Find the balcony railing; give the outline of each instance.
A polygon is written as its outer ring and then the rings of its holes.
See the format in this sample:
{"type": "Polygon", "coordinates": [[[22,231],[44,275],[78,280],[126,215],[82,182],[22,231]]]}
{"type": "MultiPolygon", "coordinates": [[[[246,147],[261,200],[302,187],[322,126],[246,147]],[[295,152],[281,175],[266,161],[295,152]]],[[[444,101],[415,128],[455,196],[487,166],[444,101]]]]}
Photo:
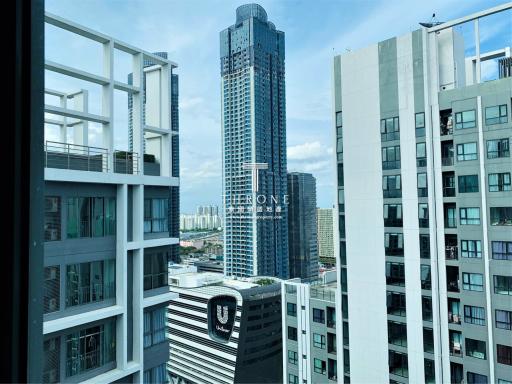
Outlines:
{"type": "Polygon", "coordinates": [[[139,170],[139,157],[136,152],[120,151],[115,150],[113,155],[114,161],[114,173],[131,174],[138,174],[139,170]]]}
{"type": "Polygon", "coordinates": [[[450,312],[448,314],[448,322],[454,324],[460,324],[461,322],[461,318],[460,314],[454,314],[450,312]]]}
{"type": "Polygon", "coordinates": [[[455,344],[452,342],[450,342],[450,355],[455,356],[462,357],[462,349],[460,345],[461,344],[455,344]]]}
{"type": "Polygon", "coordinates": [[[459,282],[457,281],[447,281],[447,290],[450,292],[459,292],[460,290],[459,286],[459,282]]]}
{"type": "Polygon", "coordinates": [[[108,150],[104,148],[85,146],[73,144],[50,141],[46,141],[44,150],[45,152],[45,168],[51,168],[77,170],[85,171],[104,172],[108,172],[108,150]]]}
{"type": "Polygon", "coordinates": [[[445,218],[445,223],[444,223],[445,228],[455,228],[457,227],[456,220],[455,218],[445,218]]]}
{"type": "Polygon", "coordinates": [[[456,195],[455,187],[443,187],[443,196],[446,197],[455,197],[456,195]]]}
{"type": "Polygon", "coordinates": [[[453,134],[453,125],[449,124],[451,125],[445,124],[441,124],[440,126],[440,130],[441,136],[449,135],[453,134]]]}
{"type": "Polygon", "coordinates": [[[453,166],[454,162],[454,158],[453,156],[449,156],[447,157],[442,157],[442,166],[453,166]]]}

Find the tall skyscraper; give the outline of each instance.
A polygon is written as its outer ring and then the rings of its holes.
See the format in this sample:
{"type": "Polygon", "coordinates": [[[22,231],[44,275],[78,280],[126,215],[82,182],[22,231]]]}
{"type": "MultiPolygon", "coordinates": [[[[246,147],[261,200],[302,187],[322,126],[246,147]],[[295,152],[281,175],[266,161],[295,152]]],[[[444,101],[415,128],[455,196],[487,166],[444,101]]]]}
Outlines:
{"type": "Polygon", "coordinates": [[[236,23],[220,33],[223,159],[223,186],[225,218],[225,273],[229,276],[242,276],[263,275],[288,277],[287,209],[285,204],[287,183],[285,109],[284,33],[275,29],[274,23],[268,22],[265,10],[256,3],[239,6],[236,11],[236,23]]]}
{"type": "Polygon", "coordinates": [[[333,222],[333,208],[317,208],[317,227],[318,247],[318,251],[319,261],[327,265],[335,265],[336,261],[334,254],[333,222]]]}
{"type": "Polygon", "coordinates": [[[316,203],[316,180],[311,174],[305,173],[293,172],[288,174],[288,228],[289,250],[289,277],[306,279],[318,277],[318,249],[316,203]]]}
{"type": "Polygon", "coordinates": [[[340,346],[347,364],[342,371],[352,382],[431,383],[511,383],[512,379],[512,205],[510,142],[512,135],[512,78],[499,75],[497,58],[510,56],[510,47],[493,47],[491,52],[484,51],[484,38],[479,36],[479,27],[503,19],[507,31],[512,30],[511,3],[440,24],[433,24],[402,36],[389,39],[360,50],[336,56],[333,65],[334,123],[337,136],[338,194],[336,245],[339,252],[341,303],[341,317],[349,321],[337,339],[347,339],[348,347],[340,346]],[[460,35],[462,28],[471,28],[475,33],[460,35]],[[472,53],[464,47],[477,47],[472,53]],[[494,76],[483,80],[485,62],[486,76],[494,76]]]}
{"type": "MultiPolygon", "coordinates": [[[[68,93],[60,89],[45,89],[45,93],[57,98],[59,105],[45,104],[45,125],[56,125],[60,135],[60,142],[45,142],[44,270],[39,271],[45,277],[42,288],[43,306],[43,382],[165,382],[169,348],[166,332],[167,305],[176,295],[168,290],[168,261],[178,240],[172,229],[173,223],[178,223],[177,211],[169,191],[178,188],[177,170],[172,158],[175,130],[171,123],[168,92],[175,63],[55,15],[45,14],[45,23],[79,39],[89,39],[91,44],[98,44],[104,51],[97,59],[105,71],[102,75],[102,91],[98,100],[102,106],[100,114],[90,114],[86,90],[68,93]],[[120,150],[115,146],[116,120],[114,116],[114,94],[117,90],[131,94],[131,127],[133,151],[120,150]],[[115,80],[116,50],[121,50],[132,58],[133,84],[115,80]],[[89,146],[88,122],[101,123],[100,145],[89,146]],[[143,66],[147,59],[154,64],[149,67],[143,66]],[[70,130],[73,134],[73,141],[67,141],[70,130]]],[[[58,82],[68,87],[80,80],[97,86],[98,77],[71,66],[53,62],[46,69],[70,80],[69,84],[58,82]]],[[[71,58],[75,53],[73,44],[60,47],[71,58]]]]}

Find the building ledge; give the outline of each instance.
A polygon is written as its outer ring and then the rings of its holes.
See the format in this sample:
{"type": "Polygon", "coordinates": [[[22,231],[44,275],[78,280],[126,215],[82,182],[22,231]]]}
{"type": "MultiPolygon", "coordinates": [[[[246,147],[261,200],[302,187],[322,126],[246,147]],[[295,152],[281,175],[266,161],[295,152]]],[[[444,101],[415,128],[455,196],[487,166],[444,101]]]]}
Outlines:
{"type": "Polygon", "coordinates": [[[83,383],[91,384],[106,383],[111,383],[134,373],[140,370],[141,368],[139,363],[130,362],[126,365],[125,369],[117,368],[104,373],[82,382],[83,383]]]}
{"type": "Polygon", "coordinates": [[[179,244],[179,239],[175,237],[164,237],[162,238],[149,239],[140,241],[134,241],[128,242],[127,247],[128,250],[132,250],[142,248],[146,248],[164,246],[170,245],[179,244]]]}
{"type": "Polygon", "coordinates": [[[75,315],[63,317],[58,319],[43,322],[43,335],[49,334],[66,329],[95,321],[100,320],[119,315],[123,313],[123,306],[118,305],[108,307],[86,312],[75,315]]]}
{"type": "Polygon", "coordinates": [[[157,295],[148,297],[143,299],[143,306],[144,308],[164,303],[178,298],[179,294],[170,291],[168,292],[157,295]]]}

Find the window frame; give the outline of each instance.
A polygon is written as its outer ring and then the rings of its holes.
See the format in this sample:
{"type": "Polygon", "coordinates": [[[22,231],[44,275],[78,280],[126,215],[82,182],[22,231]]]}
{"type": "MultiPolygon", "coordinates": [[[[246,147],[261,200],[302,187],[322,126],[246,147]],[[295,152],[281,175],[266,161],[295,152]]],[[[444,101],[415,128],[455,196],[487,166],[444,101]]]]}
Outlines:
{"type": "Polygon", "coordinates": [[[477,111],[474,109],[470,109],[468,110],[461,111],[455,113],[455,129],[467,129],[474,128],[476,127],[477,111]],[[472,117],[469,115],[473,115],[472,117]]]}

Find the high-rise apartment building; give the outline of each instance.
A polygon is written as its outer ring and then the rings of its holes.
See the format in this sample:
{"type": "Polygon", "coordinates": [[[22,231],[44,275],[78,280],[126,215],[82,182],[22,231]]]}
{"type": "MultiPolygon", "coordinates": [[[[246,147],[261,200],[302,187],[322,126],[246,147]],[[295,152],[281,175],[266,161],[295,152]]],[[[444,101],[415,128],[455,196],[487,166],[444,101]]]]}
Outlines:
{"type": "Polygon", "coordinates": [[[288,173],[288,229],[289,251],[289,277],[306,279],[309,278],[317,278],[319,269],[316,206],[316,180],[312,174],[296,172],[288,173]]]}
{"type": "Polygon", "coordinates": [[[170,280],[171,289],[179,296],[171,301],[168,310],[168,320],[171,345],[170,359],[168,365],[169,375],[173,384],[199,383],[204,384],[266,383],[279,383],[282,376],[281,285],[279,279],[256,277],[232,280],[224,277],[222,273],[202,272],[198,274],[195,266],[171,265],[170,280]]]}
{"type": "Polygon", "coordinates": [[[330,270],[322,273],[318,279],[302,283],[300,279],[291,279],[282,282],[282,290],[283,346],[283,383],[319,383],[333,384],[339,382],[338,369],[336,327],[336,270],[330,270]]]}
{"type": "MultiPolygon", "coordinates": [[[[178,179],[173,156],[176,133],[171,123],[170,82],[175,63],[55,15],[46,14],[45,23],[99,45],[104,53],[97,58],[104,73],[96,74],[48,60],[44,63],[46,71],[69,77],[71,85],[78,79],[101,87],[98,103],[102,108],[99,114],[89,112],[88,90],[67,93],[60,90],[45,89],[49,101],[45,106],[45,131],[55,126],[61,140],[45,142],[44,280],[43,293],[44,315],[44,353],[41,357],[44,361],[43,381],[47,383],[62,382],[166,382],[166,364],[169,352],[169,343],[166,337],[166,305],[176,296],[168,287],[168,260],[172,255],[172,246],[178,244],[177,235],[172,235],[172,224],[178,222],[176,203],[170,196],[170,189],[178,188],[178,179]],[[127,92],[131,97],[132,151],[118,150],[115,145],[114,94],[118,91],[127,92]],[[130,55],[133,60],[132,84],[114,80],[116,51],[130,55]],[[100,145],[89,146],[90,123],[101,124],[100,145]],[[144,66],[150,60],[152,65],[144,66]]],[[[72,47],[63,46],[70,57],[74,54],[72,47]]]]}
{"type": "Polygon", "coordinates": [[[331,208],[317,208],[317,226],[318,248],[318,254],[320,262],[331,267],[336,264],[336,259],[334,253],[333,223],[333,214],[334,210],[331,208]]]}
{"type": "Polygon", "coordinates": [[[225,232],[225,273],[229,276],[242,276],[263,275],[288,277],[288,251],[286,205],[287,171],[286,158],[284,33],[276,29],[274,24],[268,21],[266,11],[258,4],[247,4],[236,8],[236,23],[220,33],[222,124],[223,181],[225,232]]]}
{"type": "Polygon", "coordinates": [[[340,337],[350,336],[350,346],[342,353],[348,355],[350,382],[430,383],[511,383],[512,378],[512,203],[510,141],[512,137],[512,78],[501,76],[496,59],[510,56],[509,46],[484,52],[484,39],[480,40],[480,26],[501,15],[511,31],[511,5],[510,3],[452,21],[434,25],[333,58],[334,117],[337,140],[338,192],[336,247],[340,267],[341,315],[350,322],[340,337]],[[484,62],[487,70],[494,65],[494,78],[482,81],[484,62]],[[475,33],[464,36],[458,32],[462,23],[475,33]]]}

